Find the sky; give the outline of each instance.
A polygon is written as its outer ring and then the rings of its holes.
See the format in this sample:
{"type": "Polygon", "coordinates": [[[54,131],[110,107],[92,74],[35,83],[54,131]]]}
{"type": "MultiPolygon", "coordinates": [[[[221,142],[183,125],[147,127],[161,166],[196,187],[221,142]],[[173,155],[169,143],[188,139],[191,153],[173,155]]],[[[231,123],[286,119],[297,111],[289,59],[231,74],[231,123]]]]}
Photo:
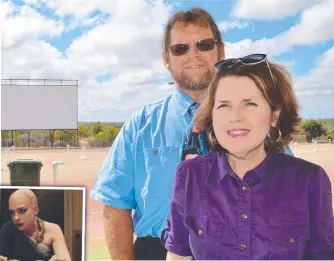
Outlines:
{"type": "Polygon", "coordinates": [[[193,7],[201,7],[210,12],[219,26],[226,45],[226,58],[239,57],[253,53],[266,53],[269,59],[287,66],[292,76],[293,84],[301,109],[301,115],[305,118],[334,118],[334,0],[220,0],[202,1],[124,0],[17,0],[1,2],[0,18],[1,22],[1,78],[72,79],[79,81],[78,120],[83,121],[123,122],[145,105],[162,98],[173,92],[175,87],[166,83],[172,79],[162,62],[162,35],[164,26],[170,16],[177,10],[186,10],[193,7]]]}

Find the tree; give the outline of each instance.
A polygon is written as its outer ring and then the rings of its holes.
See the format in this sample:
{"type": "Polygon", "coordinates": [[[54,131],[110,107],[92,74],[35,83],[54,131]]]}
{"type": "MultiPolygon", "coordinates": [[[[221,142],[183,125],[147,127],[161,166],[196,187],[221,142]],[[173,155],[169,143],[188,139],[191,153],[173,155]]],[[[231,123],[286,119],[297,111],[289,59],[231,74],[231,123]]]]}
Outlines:
{"type": "Polygon", "coordinates": [[[46,134],[46,138],[49,139],[50,143],[51,141],[51,147],[55,146],[54,145],[54,141],[58,141],[57,140],[59,141],[61,138],[61,131],[59,130],[48,130],[48,132],[46,134]]]}
{"type": "Polygon", "coordinates": [[[87,129],[85,125],[81,124],[79,124],[78,127],[78,136],[81,138],[85,138],[89,136],[89,131],[88,127],[87,129]]]}
{"type": "Polygon", "coordinates": [[[100,133],[101,131],[102,133],[103,125],[101,124],[102,123],[98,121],[98,122],[93,123],[92,125],[91,132],[93,135],[94,136],[100,133]]]}
{"type": "Polygon", "coordinates": [[[55,138],[54,135],[55,137],[54,133],[55,135],[55,130],[49,130],[47,134],[46,133],[46,138],[50,140],[51,144],[51,147],[53,147],[54,142],[55,138]]]}
{"type": "Polygon", "coordinates": [[[106,143],[111,146],[113,142],[118,134],[120,129],[111,125],[103,125],[102,131],[100,132],[95,136],[96,140],[102,141],[103,143],[107,142],[106,143]]]}
{"type": "Polygon", "coordinates": [[[316,120],[305,120],[302,125],[303,130],[304,129],[306,136],[307,141],[311,143],[312,139],[317,138],[323,135],[326,135],[326,130],[320,122],[316,120]]]}
{"type": "Polygon", "coordinates": [[[327,137],[333,139],[334,139],[334,129],[330,129],[332,130],[327,131],[327,137]]]}

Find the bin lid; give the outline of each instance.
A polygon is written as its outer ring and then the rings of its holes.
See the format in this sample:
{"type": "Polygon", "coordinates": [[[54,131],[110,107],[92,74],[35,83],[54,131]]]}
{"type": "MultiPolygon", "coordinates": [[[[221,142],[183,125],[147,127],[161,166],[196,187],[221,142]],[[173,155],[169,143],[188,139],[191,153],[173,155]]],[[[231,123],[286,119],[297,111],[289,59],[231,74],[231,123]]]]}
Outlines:
{"type": "Polygon", "coordinates": [[[9,167],[15,164],[37,164],[42,166],[43,165],[41,161],[40,160],[28,159],[17,159],[15,160],[10,160],[7,165],[9,167]]]}

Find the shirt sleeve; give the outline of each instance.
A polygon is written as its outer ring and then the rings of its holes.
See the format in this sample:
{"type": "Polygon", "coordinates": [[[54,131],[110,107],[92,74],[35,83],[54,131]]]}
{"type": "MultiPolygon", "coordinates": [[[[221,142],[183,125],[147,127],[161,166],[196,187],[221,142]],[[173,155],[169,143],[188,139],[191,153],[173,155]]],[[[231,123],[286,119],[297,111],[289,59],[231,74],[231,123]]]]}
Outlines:
{"type": "Polygon", "coordinates": [[[307,254],[306,259],[334,259],[334,240],[333,217],[332,195],[331,188],[331,184],[328,176],[324,170],[320,168],[312,181],[311,188],[309,196],[310,222],[310,232],[311,238],[308,242],[306,248],[307,254]]]}
{"type": "Polygon", "coordinates": [[[192,256],[192,255],[189,243],[189,235],[187,230],[184,224],[184,218],[183,211],[185,208],[185,182],[184,175],[186,174],[182,168],[182,164],[179,164],[176,171],[176,175],[174,180],[172,196],[170,206],[170,214],[167,221],[167,225],[166,229],[162,232],[162,241],[165,247],[168,251],[181,256],[192,256]]]}
{"type": "Polygon", "coordinates": [[[134,152],[133,148],[135,131],[134,127],[130,125],[132,121],[128,121],[123,126],[115,140],[102,166],[91,192],[90,197],[104,204],[118,208],[125,209],[134,209],[136,205],[134,193],[134,174],[135,170],[134,165],[134,152]]]}

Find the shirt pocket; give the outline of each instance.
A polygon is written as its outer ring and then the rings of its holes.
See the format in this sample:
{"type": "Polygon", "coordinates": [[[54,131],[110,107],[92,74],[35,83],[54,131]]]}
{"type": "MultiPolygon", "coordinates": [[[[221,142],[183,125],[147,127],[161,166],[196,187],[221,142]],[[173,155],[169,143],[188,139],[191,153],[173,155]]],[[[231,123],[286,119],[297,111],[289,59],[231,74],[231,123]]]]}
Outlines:
{"type": "Polygon", "coordinates": [[[199,217],[191,215],[186,215],[184,222],[187,229],[189,233],[189,242],[191,250],[195,259],[221,259],[222,255],[221,243],[221,239],[223,234],[225,223],[223,220],[217,220],[204,217],[199,217]]]}
{"type": "Polygon", "coordinates": [[[305,244],[310,238],[309,226],[305,223],[300,224],[289,224],[267,225],[269,236],[269,259],[302,259],[305,248],[305,244]]]}
{"type": "Polygon", "coordinates": [[[165,198],[170,197],[171,192],[177,164],[180,162],[179,148],[175,146],[165,146],[163,147],[147,148],[143,150],[144,156],[145,167],[146,175],[146,181],[143,190],[143,194],[144,198],[165,198]]]}

